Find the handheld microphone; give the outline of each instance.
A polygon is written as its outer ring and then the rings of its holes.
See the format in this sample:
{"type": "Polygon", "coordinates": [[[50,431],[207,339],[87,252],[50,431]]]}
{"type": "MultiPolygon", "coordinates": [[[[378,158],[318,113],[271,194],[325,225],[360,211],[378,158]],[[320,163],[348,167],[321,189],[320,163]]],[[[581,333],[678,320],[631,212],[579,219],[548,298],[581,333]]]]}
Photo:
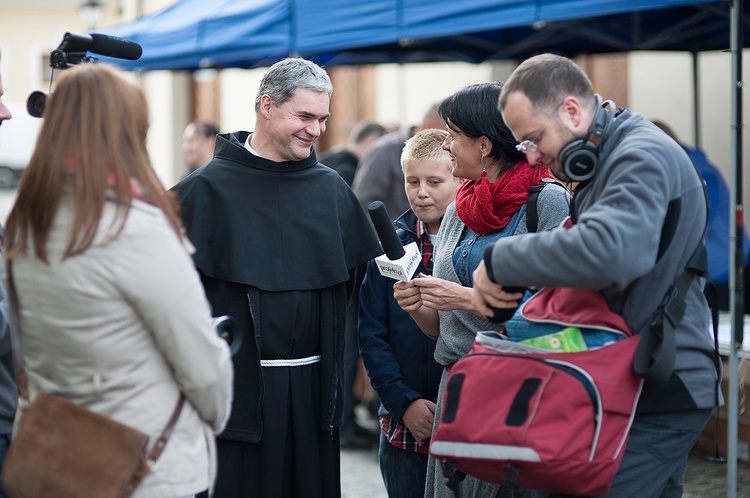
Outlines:
{"type": "Polygon", "coordinates": [[[374,201],[368,207],[368,211],[385,254],[375,258],[380,274],[386,277],[409,282],[418,268],[421,258],[421,254],[415,242],[403,246],[388,215],[386,208],[381,201],[374,201]]]}
{"type": "Polygon", "coordinates": [[[142,48],[139,44],[132,41],[109,35],[97,33],[90,33],[90,37],[92,41],[88,51],[101,55],[117,58],[131,60],[136,60],[140,58],[142,54],[142,48]]]}
{"type": "Polygon", "coordinates": [[[382,201],[375,201],[368,205],[368,212],[370,216],[381,243],[383,250],[390,260],[397,260],[404,256],[405,252],[392,223],[389,217],[386,209],[382,201]]]}

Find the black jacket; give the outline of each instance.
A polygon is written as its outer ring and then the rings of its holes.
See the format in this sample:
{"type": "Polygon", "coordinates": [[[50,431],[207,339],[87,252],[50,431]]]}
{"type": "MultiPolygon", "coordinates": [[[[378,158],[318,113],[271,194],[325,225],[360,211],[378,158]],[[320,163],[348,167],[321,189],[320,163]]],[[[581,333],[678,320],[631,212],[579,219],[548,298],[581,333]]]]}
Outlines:
{"type": "MultiPolygon", "coordinates": [[[[395,280],[381,276],[374,261],[368,264],[366,275],[360,291],[360,303],[359,336],[361,355],[374,389],[378,392],[383,407],[396,420],[401,421],[405,411],[413,401],[423,398],[436,402],[439,384],[443,368],[434,358],[436,341],[425,335],[409,314],[400,307],[393,296],[393,285],[395,280]]],[[[419,240],[414,230],[417,218],[410,208],[394,222],[398,228],[397,232],[403,245],[419,240]]],[[[424,267],[421,262],[416,272],[428,273],[424,267]]]]}

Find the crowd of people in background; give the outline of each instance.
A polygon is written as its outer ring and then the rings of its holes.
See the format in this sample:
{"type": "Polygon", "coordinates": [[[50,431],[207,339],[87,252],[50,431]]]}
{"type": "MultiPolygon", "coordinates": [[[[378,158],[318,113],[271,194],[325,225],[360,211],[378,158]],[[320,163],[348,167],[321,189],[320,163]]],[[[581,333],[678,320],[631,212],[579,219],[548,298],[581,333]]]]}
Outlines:
{"type": "MultiPolygon", "coordinates": [[[[593,289],[638,333],[702,236],[707,207],[701,181],[692,164],[699,152],[678,143],[636,112],[603,108],[586,74],[569,59],[545,54],[525,60],[505,82],[478,83],[461,89],[430,107],[419,125],[393,131],[370,119],[352,125],[346,143],[318,155],[314,146],[326,130],[334,87],[324,68],[303,58],[286,58],[268,68],[255,95],[255,129],[222,133],[216,124],[194,120],[184,130],[183,149],[189,169],[179,182],[167,190],[153,171],[147,151],[148,105],[140,87],[106,64],[82,64],[62,73],[48,102],[38,144],[21,184],[3,236],[3,260],[17,287],[23,354],[31,393],[50,392],[138,429],[155,441],[179,398],[187,399],[164,455],[132,495],[147,497],[341,497],[340,448],[378,448],[379,468],[390,497],[454,497],[428,445],[440,418],[448,367],[468,354],[478,331],[501,331],[527,290],[557,286],[593,289]],[[402,244],[417,243],[421,256],[417,278],[398,283],[381,275],[372,260],[383,252],[365,209],[374,201],[383,201],[402,244]],[[376,427],[363,427],[356,416],[358,371],[376,392],[376,427]],[[538,226],[530,230],[526,219],[529,188],[556,179],[563,187],[543,188],[537,200],[538,226]],[[661,224],[673,202],[682,203],[670,247],[660,248],[661,224]],[[590,176],[580,177],[569,157],[584,146],[596,156],[590,176]],[[225,341],[214,331],[214,318],[229,315],[232,327],[225,341]],[[592,139],[592,128],[604,118],[604,132],[592,139]],[[570,216],[573,227],[560,227],[570,216]]],[[[689,285],[686,316],[677,328],[675,372],[666,384],[645,386],[611,496],[680,496],[688,454],[715,404],[713,352],[701,277],[689,285]]],[[[17,400],[13,379],[6,298],[0,287],[0,464],[10,445],[17,400]]],[[[467,476],[459,485],[460,497],[553,496],[546,492],[502,486],[467,476]]],[[[0,100],[0,124],[12,116],[0,100]]]]}

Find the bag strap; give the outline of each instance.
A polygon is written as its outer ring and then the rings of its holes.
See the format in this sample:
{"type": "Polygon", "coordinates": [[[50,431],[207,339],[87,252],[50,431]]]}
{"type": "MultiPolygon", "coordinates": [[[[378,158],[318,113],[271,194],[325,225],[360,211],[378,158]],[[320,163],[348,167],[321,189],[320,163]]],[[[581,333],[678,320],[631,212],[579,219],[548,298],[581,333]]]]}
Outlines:
{"type": "MultiPolygon", "coordinates": [[[[13,276],[12,265],[12,260],[8,260],[6,266],[8,290],[8,301],[10,333],[12,356],[14,370],[19,396],[30,403],[28,385],[28,380],[25,369],[25,361],[23,357],[20,326],[19,302],[13,276]]],[[[159,458],[175,428],[185,402],[185,395],[180,391],[180,395],[169,421],[156,441],[148,455],[148,459],[153,463],[159,458]]]]}
{"type": "MultiPolygon", "coordinates": [[[[683,270],[672,285],[668,288],[647,329],[643,334],[633,361],[633,370],[648,382],[661,383],[667,382],[673,373],[676,353],[675,332],[684,315],[686,307],[685,298],[690,285],[695,277],[708,276],[707,250],[702,238],[698,245],[691,255],[683,270]]],[[[663,226],[657,261],[661,259],[672,239],[681,210],[679,202],[670,203],[663,226]]],[[[707,188],[699,169],[691,160],[692,165],[701,182],[706,205],[706,225],[703,232],[707,229],[710,209],[707,188]]],[[[708,303],[711,309],[715,343],[718,345],[718,305],[716,300],[708,303]]],[[[716,364],[717,371],[720,379],[720,367],[716,364]]],[[[718,357],[718,346],[715,353],[718,357]]]]}
{"type": "Polygon", "coordinates": [[[536,233],[538,229],[538,198],[540,193],[547,185],[554,184],[562,188],[566,187],[557,181],[543,181],[530,187],[528,191],[528,198],[526,204],[526,222],[528,233],[536,233]]]}
{"type": "MultiPolygon", "coordinates": [[[[689,260],[679,277],[668,289],[638,346],[633,362],[634,371],[647,381],[657,383],[664,383],[670,378],[674,368],[676,352],[675,332],[684,315],[686,308],[685,297],[689,287],[695,277],[704,275],[707,267],[706,258],[706,249],[704,244],[700,244],[689,260]]],[[[714,321],[714,329],[718,327],[714,321]]]]}

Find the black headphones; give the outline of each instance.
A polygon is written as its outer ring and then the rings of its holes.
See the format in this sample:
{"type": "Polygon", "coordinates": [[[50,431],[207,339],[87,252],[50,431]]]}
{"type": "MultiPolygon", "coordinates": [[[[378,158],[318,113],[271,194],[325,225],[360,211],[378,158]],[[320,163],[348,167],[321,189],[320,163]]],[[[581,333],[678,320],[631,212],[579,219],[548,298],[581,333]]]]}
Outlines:
{"type": "Polygon", "coordinates": [[[568,180],[574,182],[583,182],[593,177],[598,161],[599,147],[605,141],[610,122],[614,120],[616,105],[610,100],[603,102],[601,97],[597,93],[596,98],[596,112],[585,138],[572,141],[560,151],[558,160],[568,180]],[[593,135],[599,137],[599,146],[590,140],[593,135]],[[612,110],[607,110],[608,105],[612,110]]]}

